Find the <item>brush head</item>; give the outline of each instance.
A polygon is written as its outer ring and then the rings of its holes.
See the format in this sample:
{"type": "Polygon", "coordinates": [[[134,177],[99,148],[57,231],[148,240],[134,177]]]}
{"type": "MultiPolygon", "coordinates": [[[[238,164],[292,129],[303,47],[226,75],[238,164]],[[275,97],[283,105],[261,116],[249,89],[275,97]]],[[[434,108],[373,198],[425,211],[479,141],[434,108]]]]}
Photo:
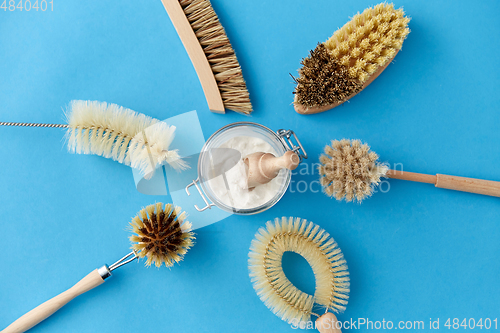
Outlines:
{"type": "Polygon", "coordinates": [[[348,202],[355,200],[359,202],[373,193],[374,187],[380,183],[380,178],[386,175],[389,168],[385,165],[378,163],[378,156],[375,152],[370,151],[370,147],[366,144],[362,144],[359,140],[350,140],[344,139],[340,141],[332,139],[331,146],[326,146],[324,150],[325,154],[320,157],[320,164],[319,169],[320,177],[320,182],[326,194],[339,200],[345,199],[348,202]]]}
{"type": "Polygon", "coordinates": [[[323,229],[311,222],[298,218],[284,218],[276,218],[274,222],[268,221],[265,228],[260,228],[251,244],[249,256],[249,270],[253,286],[260,298],[270,310],[282,319],[289,323],[306,321],[310,320],[314,303],[336,312],[343,312],[348,301],[349,287],[349,275],[346,262],[340,249],[334,239],[323,229]],[[285,251],[294,252],[304,257],[312,268],[316,281],[316,288],[314,296],[306,294],[295,287],[288,279],[284,273],[281,264],[282,256],[285,251]]]}
{"type": "Polygon", "coordinates": [[[209,0],[178,0],[181,6],[196,35],[209,62],[219,88],[224,106],[227,109],[246,114],[251,114],[252,108],[248,91],[242,73],[241,68],[237,59],[233,48],[209,0]]]}
{"type": "Polygon", "coordinates": [[[181,211],[181,207],[176,207],[170,204],[156,203],[141,210],[132,220],[130,224],[134,235],[130,236],[130,241],[133,242],[132,249],[136,251],[141,258],[146,257],[146,265],[155,264],[158,268],[163,264],[168,267],[183,260],[184,256],[187,252],[194,244],[194,235],[191,231],[191,223],[186,220],[186,213],[181,211]]]}
{"type": "Polygon", "coordinates": [[[302,61],[303,66],[299,71],[295,93],[295,108],[297,112],[307,114],[325,111],[341,104],[355,95],[373,81],[386,67],[390,63],[402,46],[404,40],[409,32],[408,26],[409,18],[405,17],[402,9],[394,9],[393,4],[382,3],[372,8],[368,8],[360,14],[356,14],[351,21],[335,32],[333,36],[310,54],[310,56],[302,61]],[[346,83],[351,88],[345,89],[346,83]],[[334,86],[336,82],[339,87],[334,86]]]}
{"type": "Polygon", "coordinates": [[[149,179],[152,175],[157,165],[166,163],[178,170],[186,169],[187,165],[181,158],[176,150],[168,150],[174,137],[176,128],[158,120],[117,105],[94,101],[81,101],[77,100],[71,102],[66,114],[68,122],[67,139],[69,152],[81,154],[94,154],[115,160],[138,169],[149,179]]]}
{"type": "Polygon", "coordinates": [[[331,57],[324,44],[318,44],[315,50],[311,51],[309,56],[301,62],[302,67],[299,71],[299,77],[296,79],[297,85],[295,92],[296,98],[295,102],[302,105],[329,105],[342,102],[352,94],[355,94],[361,90],[361,84],[354,78],[349,75],[348,67],[340,64],[336,59],[331,57]]]}

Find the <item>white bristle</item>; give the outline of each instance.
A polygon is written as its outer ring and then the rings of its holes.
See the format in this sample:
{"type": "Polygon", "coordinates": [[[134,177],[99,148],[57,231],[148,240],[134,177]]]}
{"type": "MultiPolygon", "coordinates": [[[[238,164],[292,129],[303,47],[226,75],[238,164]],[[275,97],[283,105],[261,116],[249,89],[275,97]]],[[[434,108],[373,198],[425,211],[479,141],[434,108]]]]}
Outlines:
{"type": "Polygon", "coordinates": [[[117,105],[103,102],[75,100],[71,102],[66,114],[69,127],[67,133],[69,151],[78,154],[94,154],[108,158],[133,167],[139,169],[147,178],[151,177],[157,165],[167,163],[175,169],[183,169],[188,166],[179,156],[177,150],[168,150],[174,136],[176,128],[158,120],[117,105]]]}
{"type": "Polygon", "coordinates": [[[275,220],[274,222],[268,221],[265,228],[260,228],[251,244],[249,256],[249,264],[250,276],[255,290],[260,298],[271,311],[288,323],[296,321],[302,322],[310,320],[314,303],[336,312],[343,312],[348,301],[349,287],[349,275],[344,257],[337,244],[329,234],[314,223],[298,218],[284,218],[275,220]],[[283,254],[286,250],[297,253],[305,258],[313,270],[316,280],[316,287],[314,296],[306,294],[295,287],[284,274],[281,261],[283,254]]]}

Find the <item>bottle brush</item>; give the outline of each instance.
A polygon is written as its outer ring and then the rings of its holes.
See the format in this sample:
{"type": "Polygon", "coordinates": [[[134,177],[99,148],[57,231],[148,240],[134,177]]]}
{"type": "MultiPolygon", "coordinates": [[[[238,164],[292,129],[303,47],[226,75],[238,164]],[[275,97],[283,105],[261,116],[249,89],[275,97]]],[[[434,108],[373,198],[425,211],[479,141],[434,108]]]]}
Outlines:
{"type": "Polygon", "coordinates": [[[175,126],[170,126],[164,122],[111,103],[93,101],[73,100],[66,111],[67,124],[14,123],[10,122],[0,122],[0,126],[17,126],[55,128],[66,128],[67,145],[70,152],[80,154],[93,154],[112,159],[120,163],[139,169],[147,179],[151,177],[157,165],[166,163],[178,170],[186,169],[187,165],[180,157],[177,150],[170,150],[169,148],[175,134],[175,126]]]}

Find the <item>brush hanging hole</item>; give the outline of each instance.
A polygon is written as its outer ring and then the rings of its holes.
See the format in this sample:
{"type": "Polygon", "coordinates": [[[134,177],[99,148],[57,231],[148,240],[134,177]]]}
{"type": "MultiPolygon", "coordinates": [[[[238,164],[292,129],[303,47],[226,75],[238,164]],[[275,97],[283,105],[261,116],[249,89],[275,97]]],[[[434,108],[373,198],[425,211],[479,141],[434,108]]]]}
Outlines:
{"type": "Polygon", "coordinates": [[[295,252],[289,251],[285,251],[282,257],[282,267],[286,277],[300,290],[308,294],[314,294],[315,290],[315,278],[314,273],[311,266],[304,257],[300,255],[295,252]]]}
{"type": "Polygon", "coordinates": [[[344,311],[348,300],[349,286],[349,276],[343,255],[337,244],[329,234],[314,223],[298,218],[282,218],[269,221],[264,228],[259,229],[251,245],[249,256],[249,264],[250,276],[255,290],[260,298],[271,311],[281,318],[289,323],[296,322],[309,321],[315,303],[326,308],[338,312],[344,311]],[[316,283],[314,295],[307,294],[298,289],[285,275],[282,264],[282,257],[287,251],[296,253],[304,258],[311,267],[315,277],[316,283]]]}

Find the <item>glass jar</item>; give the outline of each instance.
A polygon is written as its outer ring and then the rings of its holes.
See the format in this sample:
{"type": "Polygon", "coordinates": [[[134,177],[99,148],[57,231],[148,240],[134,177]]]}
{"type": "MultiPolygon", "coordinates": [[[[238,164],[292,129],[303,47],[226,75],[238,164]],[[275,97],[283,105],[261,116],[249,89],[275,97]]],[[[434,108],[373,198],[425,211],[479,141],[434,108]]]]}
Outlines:
{"type": "Polygon", "coordinates": [[[222,144],[235,137],[244,136],[253,137],[261,139],[270,145],[274,150],[277,156],[281,156],[286,152],[290,150],[296,152],[300,159],[307,158],[307,154],[301,144],[294,132],[290,130],[279,130],[275,132],[265,126],[251,122],[236,122],[223,127],[214,133],[206,142],[200,154],[197,172],[199,178],[195,180],[186,187],[186,191],[189,195],[189,187],[195,186],[206,204],[204,208],[195,207],[198,211],[202,211],[216,207],[231,213],[241,215],[250,215],[262,212],[274,206],[282,197],[286,191],[290,183],[291,175],[291,171],[286,169],[282,169],[277,177],[280,184],[279,190],[270,200],[256,207],[247,209],[232,207],[226,204],[220,200],[211,188],[209,180],[213,177],[214,171],[211,151],[219,148],[222,144]],[[293,143],[292,137],[297,144],[293,143]]]}

